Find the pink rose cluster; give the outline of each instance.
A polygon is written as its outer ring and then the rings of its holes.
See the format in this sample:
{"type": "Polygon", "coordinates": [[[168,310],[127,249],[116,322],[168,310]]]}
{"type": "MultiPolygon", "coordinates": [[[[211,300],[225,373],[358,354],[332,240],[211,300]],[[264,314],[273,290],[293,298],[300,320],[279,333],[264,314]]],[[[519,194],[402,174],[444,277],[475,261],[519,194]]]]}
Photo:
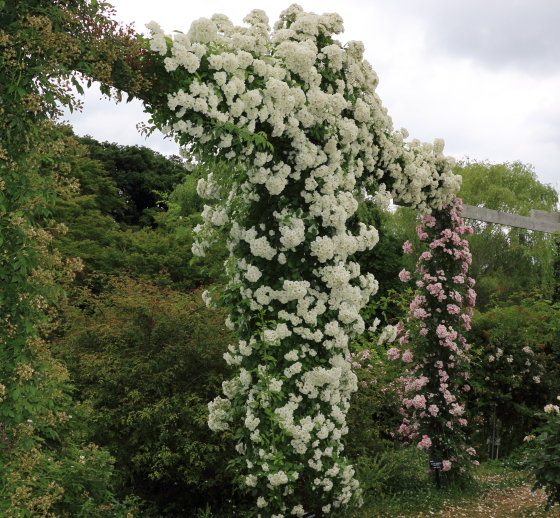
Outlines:
{"type": "Polygon", "coordinates": [[[432,442],[428,435],[423,435],[421,440],[419,441],[417,445],[418,449],[425,450],[423,449],[428,449],[432,446],[432,442]]]}

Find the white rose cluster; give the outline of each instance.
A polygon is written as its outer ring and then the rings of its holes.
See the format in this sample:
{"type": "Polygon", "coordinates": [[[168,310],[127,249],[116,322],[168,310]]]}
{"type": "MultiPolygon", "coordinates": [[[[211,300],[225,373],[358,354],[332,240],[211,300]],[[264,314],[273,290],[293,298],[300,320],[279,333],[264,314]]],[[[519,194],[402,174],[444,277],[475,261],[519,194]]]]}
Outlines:
{"type": "MultiPolygon", "coordinates": [[[[357,387],[356,377],[347,361],[349,339],[366,328],[359,312],[377,290],[378,282],[349,257],[374,247],[379,238],[376,228],[362,224],[355,235],[346,226],[366,193],[382,207],[393,197],[428,212],[450,201],[461,179],[452,174],[453,161],[442,155],[443,141],[430,145],[414,140],[405,144],[406,130],[396,132],[375,91],[378,79],[370,64],[363,59],[364,45],[353,41],[344,46],[332,36],[343,31],[340,15],[306,13],[296,3],[283,12],[271,32],[265,13],[255,9],[243,21],[248,25],[238,28],[224,14],[196,20],[186,35],[178,33],[169,41],[154,21],[146,27],[151,31],[150,48],[177,86],[176,77],[183,82],[167,95],[167,106],[150,108],[155,120],[200,162],[211,163],[218,159],[234,168],[226,191],[211,174],[198,182],[197,191],[202,198],[214,201],[202,213],[204,223],[197,227],[193,253],[203,256],[221,231],[226,233],[230,255],[225,268],[230,280],[219,300],[234,310],[225,323],[240,339],[223,357],[239,372],[223,385],[224,396],[209,404],[211,430],[233,426],[242,432],[237,449],[247,460],[246,484],[259,490],[258,506],[275,518],[305,513],[294,491],[298,478],[315,482],[309,489],[325,514],[360,498],[359,485],[342,453],[350,396],[357,387]]],[[[383,339],[394,340],[394,330],[387,328],[383,339]]],[[[209,294],[204,292],[205,302],[213,304],[209,294]]]]}

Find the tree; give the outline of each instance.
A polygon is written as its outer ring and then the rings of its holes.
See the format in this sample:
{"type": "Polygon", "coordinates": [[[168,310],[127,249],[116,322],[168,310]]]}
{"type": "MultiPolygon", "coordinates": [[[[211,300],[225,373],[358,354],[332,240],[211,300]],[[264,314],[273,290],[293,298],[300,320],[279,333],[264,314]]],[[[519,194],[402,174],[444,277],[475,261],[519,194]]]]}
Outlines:
{"type": "Polygon", "coordinates": [[[154,216],[166,210],[160,200],[171,193],[176,186],[180,184],[188,172],[185,168],[182,159],[177,156],[166,157],[144,146],[124,146],[113,143],[105,142],[101,143],[90,137],[85,136],[79,140],[88,147],[90,158],[101,163],[103,168],[113,180],[118,188],[118,194],[123,202],[123,210],[115,213],[115,220],[130,226],[150,227],[155,225],[154,216]]]}
{"type": "MultiPolygon", "coordinates": [[[[108,5],[78,0],[62,2],[3,0],[0,5],[0,194],[0,322],[0,510],[3,515],[11,517],[41,516],[68,513],[92,516],[112,511],[110,488],[105,479],[101,493],[78,477],[69,476],[69,467],[80,462],[80,445],[74,442],[68,422],[74,408],[69,397],[64,368],[52,358],[40,333],[48,332],[49,320],[44,311],[62,295],[61,283],[79,266],[75,260],[65,261],[53,251],[51,243],[54,234],[63,230],[53,224],[48,206],[54,201],[57,182],[67,169],[60,151],[66,135],[50,121],[59,114],[60,105],[78,106],[71,94],[71,69],[81,68],[103,78],[105,63],[115,63],[118,53],[113,44],[120,37],[121,48],[138,49],[127,30],[121,30],[106,17],[108,5]],[[72,503],[66,500],[78,492],[79,496],[72,503]],[[91,489],[89,501],[82,492],[91,489]],[[102,37],[109,33],[115,36],[109,39],[102,37]]],[[[111,471],[106,459],[91,454],[83,474],[92,475],[104,462],[106,474],[111,471]]],[[[130,73],[125,81],[133,92],[138,84],[130,73]]],[[[121,77],[127,68],[120,66],[121,77]]]]}
{"type": "MultiPolygon", "coordinates": [[[[551,235],[527,230],[471,221],[475,231],[469,240],[473,259],[471,274],[477,281],[478,304],[481,309],[489,307],[493,296],[505,301],[513,292],[538,288],[550,296],[554,285],[552,265],[554,254],[554,243],[551,235]]],[[[521,215],[529,216],[531,209],[553,211],[558,209],[558,192],[551,186],[540,183],[532,166],[517,162],[491,165],[487,162],[462,162],[455,171],[463,177],[460,193],[464,203],[521,215]]]]}
{"type": "Polygon", "coordinates": [[[109,449],[121,474],[119,491],[132,492],[156,506],[159,517],[195,516],[197,508],[204,508],[209,501],[216,510],[233,496],[235,472],[227,472],[227,463],[235,454],[232,433],[209,434],[207,430],[208,402],[220,392],[222,382],[229,378],[230,368],[220,361],[232,337],[223,324],[223,316],[202,306],[199,291],[187,294],[147,281],[140,281],[123,275],[100,279],[106,286],[99,295],[84,287],[74,288],[62,314],[65,325],[52,347],[57,357],[67,365],[76,388],[76,397],[89,412],[87,419],[87,433],[90,440],[109,449]]]}
{"type": "Polygon", "coordinates": [[[472,370],[473,391],[469,393],[470,399],[469,404],[473,409],[473,438],[482,449],[492,432],[494,408],[496,412],[498,436],[501,440],[500,450],[504,456],[523,443],[523,439],[539,422],[535,415],[543,406],[556,398],[560,392],[559,376],[560,347],[560,307],[543,298],[541,293],[522,294],[511,298],[485,313],[475,313],[470,336],[474,353],[473,360],[477,368],[472,370]]]}

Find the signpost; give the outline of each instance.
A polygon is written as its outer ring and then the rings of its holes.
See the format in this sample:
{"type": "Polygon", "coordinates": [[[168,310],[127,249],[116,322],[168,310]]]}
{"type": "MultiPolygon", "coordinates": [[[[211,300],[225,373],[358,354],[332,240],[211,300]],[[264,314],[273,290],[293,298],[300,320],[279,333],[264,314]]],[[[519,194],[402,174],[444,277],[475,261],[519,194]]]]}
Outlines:
{"type": "Polygon", "coordinates": [[[443,469],[443,464],[442,460],[429,460],[430,469],[432,469],[435,471],[435,475],[437,487],[439,489],[441,489],[440,479],[439,472],[440,469],[443,469]]]}

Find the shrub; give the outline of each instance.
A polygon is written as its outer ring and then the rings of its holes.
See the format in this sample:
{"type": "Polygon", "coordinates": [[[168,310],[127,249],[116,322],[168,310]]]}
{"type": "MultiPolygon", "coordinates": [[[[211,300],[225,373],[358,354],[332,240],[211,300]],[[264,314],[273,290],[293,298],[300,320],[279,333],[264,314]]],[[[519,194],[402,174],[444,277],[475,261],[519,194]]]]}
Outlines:
{"type": "Polygon", "coordinates": [[[229,498],[235,489],[234,474],[226,471],[227,463],[233,454],[232,440],[227,432],[212,434],[207,426],[208,412],[207,405],[218,393],[229,372],[222,359],[229,337],[221,313],[207,310],[201,303],[199,293],[185,294],[128,277],[108,278],[103,292],[97,295],[84,288],[76,288],[69,305],[64,309],[64,334],[55,341],[54,348],[58,356],[66,362],[77,389],[77,396],[90,411],[89,422],[91,439],[110,450],[121,473],[120,487],[154,503],[158,513],[164,516],[185,516],[210,502],[216,507],[229,498]]]}
{"type": "Polygon", "coordinates": [[[544,413],[540,412],[536,415],[544,420],[544,424],[536,430],[539,435],[536,438],[532,435],[525,438],[530,441],[531,447],[528,451],[526,465],[534,472],[535,480],[533,491],[537,489],[544,489],[548,496],[547,509],[556,503],[560,503],[560,411],[557,405],[548,404],[544,408],[544,413]]]}
{"type": "Polygon", "coordinates": [[[473,345],[474,357],[471,398],[469,405],[473,410],[472,422],[476,425],[473,432],[479,447],[484,445],[492,430],[494,405],[496,405],[496,422],[497,436],[501,438],[500,456],[506,455],[521,444],[524,436],[539,423],[534,414],[551,398],[560,392],[558,362],[560,355],[559,341],[560,337],[560,305],[543,300],[538,294],[524,294],[515,299],[510,299],[508,306],[495,308],[484,314],[476,313],[473,319],[470,340],[473,345]]]}

